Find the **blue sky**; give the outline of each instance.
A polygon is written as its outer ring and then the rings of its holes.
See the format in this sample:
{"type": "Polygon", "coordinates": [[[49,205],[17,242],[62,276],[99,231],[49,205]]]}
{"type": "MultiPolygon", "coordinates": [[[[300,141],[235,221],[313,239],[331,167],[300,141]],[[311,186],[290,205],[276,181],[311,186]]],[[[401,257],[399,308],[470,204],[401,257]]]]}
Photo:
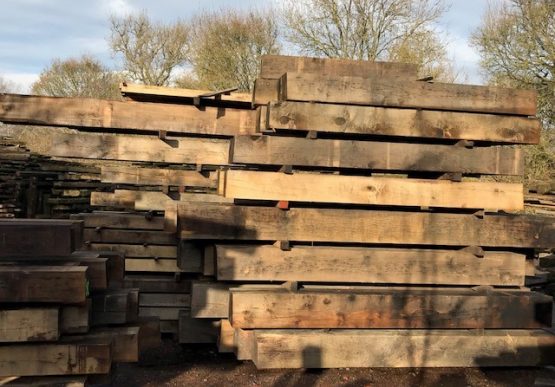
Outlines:
{"type": "MultiPolygon", "coordinates": [[[[2,11],[0,15],[0,74],[20,85],[20,91],[27,92],[31,83],[36,79],[41,70],[55,58],[66,58],[87,54],[95,55],[112,68],[116,65],[108,49],[107,39],[109,31],[108,17],[113,14],[118,15],[145,10],[154,20],[171,21],[179,18],[187,19],[196,12],[231,7],[235,8],[264,7],[278,4],[279,0],[204,0],[200,1],[180,0],[88,0],[84,1],[72,0],[2,0],[2,11]]],[[[469,46],[468,41],[470,34],[479,24],[487,4],[487,0],[446,0],[450,7],[438,26],[445,40],[449,42],[448,50],[458,69],[463,70],[468,76],[468,83],[481,83],[478,65],[479,58],[475,50],[469,46]]]]}

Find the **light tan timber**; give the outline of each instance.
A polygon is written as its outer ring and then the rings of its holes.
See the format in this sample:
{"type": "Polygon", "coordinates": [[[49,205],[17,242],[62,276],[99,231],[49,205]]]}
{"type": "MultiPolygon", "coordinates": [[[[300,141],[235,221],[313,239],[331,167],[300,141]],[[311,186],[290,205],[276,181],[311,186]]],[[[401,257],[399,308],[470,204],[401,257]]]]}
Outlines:
{"type": "Polygon", "coordinates": [[[94,250],[106,250],[118,252],[128,257],[146,258],[150,257],[161,258],[177,258],[177,247],[175,246],[138,245],[116,244],[109,244],[93,243],[88,246],[94,250]]]}
{"type": "Polygon", "coordinates": [[[216,245],[217,279],[223,281],[276,281],[376,283],[454,285],[523,286],[525,277],[525,255],[508,252],[485,252],[484,258],[479,258],[469,252],[457,250],[400,249],[316,246],[312,247],[298,246],[286,251],[271,245],[216,245]]]}
{"type": "Polygon", "coordinates": [[[254,355],[254,347],[255,343],[254,336],[255,330],[234,329],[235,332],[234,337],[234,350],[237,360],[252,360],[254,355]]]}
{"type": "Polygon", "coordinates": [[[177,205],[181,239],[255,240],[280,241],[334,242],[462,246],[550,248],[555,245],[555,225],[550,217],[505,214],[478,216],[471,214],[460,214],[348,209],[326,209],[292,208],[287,212],[275,207],[238,206],[212,204],[190,203],[177,205]]]}
{"type": "Polygon", "coordinates": [[[360,330],[255,330],[253,360],[258,369],[276,368],[328,368],[351,367],[494,367],[531,366],[550,364],[555,355],[555,335],[541,330],[360,330]]]}
{"type": "Polygon", "coordinates": [[[192,170],[165,169],[159,168],[147,168],[116,166],[106,166],[101,169],[101,182],[128,184],[147,185],[175,186],[190,187],[217,188],[217,175],[213,172],[208,172],[208,176],[204,176],[202,173],[192,170]]]}
{"type": "MultiPolygon", "coordinates": [[[[371,77],[341,76],[288,72],[280,81],[286,85],[280,87],[282,100],[347,104],[371,106],[398,107],[439,110],[509,114],[532,116],[536,114],[537,94],[534,90],[512,89],[488,86],[482,86],[400,80],[375,76],[371,77]]],[[[255,83],[254,97],[259,93],[258,83],[255,83]]],[[[255,103],[265,103],[256,98],[255,103]]],[[[276,98],[266,102],[277,101],[280,96],[276,98]]]]}
{"type": "Polygon", "coordinates": [[[82,266],[0,266],[0,302],[8,303],[35,302],[66,303],[84,303],[87,295],[87,268],[82,266]]]}
{"type": "Polygon", "coordinates": [[[191,316],[194,318],[228,318],[229,312],[229,300],[230,294],[229,289],[231,285],[213,282],[193,282],[192,286],[191,301],[191,316]]]}
{"type": "MultiPolygon", "coordinates": [[[[123,95],[133,97],[134,95],[167,97],[171,97],[187,99],[191,99],[207,93],[212,93],[215,91],[181,88],[146,85],[127,83],[123,83],[119,85],[120,91],[123,95]]],[[[251,96],[249,93],[233,92],[228,95],[226,94],[219,95],[218,99],[225,102],[251,102],[251,96]]]]}
{"type": "Polygon", "coordinates": [[[218,339],[218,352],[223,353],[233,353],[235,349],[234,344],[234,337],[235,331],[227,319],[223,319],[220,323],[220,333],[218,339]]]}
{"type": "Polygon", "coordinates": [[[352,60],[336,58],[322,58],[276,55],[265,55],[261,57],[261,66],[259,76],[262,78],[280,78],[284,73],[293,72],[322,75],[341,76],[380,77],[392,77],[396,79],[411,80],[417,80],[417,68],[414,64],[387,62],[379,62],[363,60],[352,60]]]}
{"type": "Polygon", "coordinates": [[[190,105],[111,101],[98,99],[34,96],[11,94],[2,94],[0,98],[0,121],[5,123],[18,124],[27,124],[84,128],[92,128],[105,130],[114,129],[137,131],[156,131],[164,130],[170,132],[211,135],[233,136],[239,134],[247,134],[254,133],[257,129],[257,120],[258,114],[256,110],[250,110],[203,106],[199,108],[190,105]]]}
{"type": "Polygon", "coordinates": [[[58,133],[51,131],[46,134],[41,134],[41,144],[28,143],[29,149],[45,155],[69,158],[78,158],[104,160],[133,161],[158,162],[186,164],[227,164],[229,157],[229,140],[225,139],[169,137],[164,141],[154,136],[143,135],[139,136],[102,134],[68,133],[58,133]]]}
{"type": "Polygon", "coordinates": [[[268,120],[264,127],[268,129],[311,130],[334,133],[350,133],[354,134],[434,138],[440,139],[485,141],[530,144],[539,143],[541,124],[536,118],[486,114],[424,110],[325,104],[283,101],[269,104],[268,120]]]}
{"type": "Polygon", "coordinates": [[[110,372],[111,365],[110,342],[92,343],[83,344],[73,343],[37,344],[29,344],[5,346],[0,346],[0,376],[23,376],[56,375],[91,374],[105,374],[110,372]]]}
{"type": "Polygon", "coordinates": [[[224,189],[219,193],[229,199],[280,200],[306,202],[382,205],[415,206],[455,208],[472,208],[477,209],[492,208],[510,211],[523,210],[523,184],[492,182],[454,182],[446,180],[412,179],[377,177],[348,176],[313,173],[301,173],[287,174],[279,172],[270,172],[239,170],[221,171],[220,178],[225,179],[224,189]]]}
{"type": "Polygon", "coordinates": [[[178,268],[176,259],[159,259],[137,258],[125,258],[125,270],[128,272],[167,272],[172,273],[179,272],[182,270],[178,268]]]}
{"type": "Polygon", "coordinates": [[[4,343],[11,342],[42,341],[54,341],[58,339],[60,333],[58,328],[59,312],[58,308],[53,307],[47,308],[41,308],[9,309],[0,310],[0,342],[4,343]]]}
{"type": "Polygon", "coordinates": [[[391,171],[458,172],[468,174],[484,174],[523,175],[523,149],[503,147],[476,147],[471,149],[447,145],[414,144],[364,141],[313,139],[294,137],[270,136],[237,136],[232,144],[232,162],[239,164],[261,164],[303,166],[333,168],[354,168],[391,171]]]}
{"type": "MultiPolygon", "coordinates": [[[[3,378],[0,380],[1,386],[16,387],[54,387],[52,386],[61,387],[87,387],[90,383],[90,377],[87,382],[87,375],[76,375],[74,376],[55,376],[19,377],[15,376],[3,378]]],[[[100,378],[105,377],[102,374],[100,378]]]]}
{"type": "Polygon", "coordinates": [[[292,292],[284,289],[276,291],[242,289],[231,292],[229,320],[234,328],[250,329],[269,328],[365,328],[394,329],[413,328],[432,329],[463,328],[476,329],[500,328],[509,329],[531,329],[551,326],[552,298],[541,293],[503,290],[485,292],[469,289],[423,289],[411,287],[395,289],[384,287],[366,291],[340,290],[303,290],[292,292]]]}
{"type": "MultiPolygon", "coordinates": [[[[168,203],[171,203],[174,199],[170,196],[162,192],[156,191],[115,190],[113,193],[109,192],[92,192],[90,201],[92,206],[110,207],[114,207],[134,210],[159,211],[164,211],[168,203]]],[[[192,201],[229,203],[234,201],[214,194],[204,193],[197,194],[195,193],[178,193],[179,201],[188,202],[192,201]]]]}
{"type": "Polygon", "coordinates": [[[103,228],[126,229],[162,230],[164,229],[164,218],[159,216],[149,216],[138,214],[120,213],[112,211],[105,212],[97,211],[92,213],[72,215],[72,218],[83,220],[86,228],[95,228],[99,227],[103,228]]]}

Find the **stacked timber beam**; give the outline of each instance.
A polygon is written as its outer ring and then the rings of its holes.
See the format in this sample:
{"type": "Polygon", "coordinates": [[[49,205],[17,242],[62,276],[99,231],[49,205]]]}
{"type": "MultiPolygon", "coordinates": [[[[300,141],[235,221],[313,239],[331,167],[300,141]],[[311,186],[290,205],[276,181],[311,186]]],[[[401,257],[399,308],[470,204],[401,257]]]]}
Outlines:
{"type": "Polygon", "coordinates": [[[134,289],[123,289],[123,260],[121,255],[109,252],[97,253],[78,251],[83,242],[83,225],[81,221],[58,220],[12,219],[0,221],[0,280],[2,284],[0,292],[0,376],[3,384],[48,383],[55,376],[56,383],[76,383],[70,385],[84,385],[86,378],[109,375],[113,364],[120,362],[137,362],[142,350],[156,344],[159,339],[158,320],[139,320],[137,314],[138,291],[134,289]],[[27,377],[47,377],[44,379],[27,379],[27,377]]]}
{"type": "Polygon", "coordinates": [[[64,126],[87,130],[68,134],[53,131],[44,137],[46,156],[111,161],[101,169],[101,183],[119,185],[110,192],[93,192],[91,205],[122,210],[78,215],[85,222],[88,249],[111,249],[125,253],[126,285],[140,288],[145,296],[138,301],[143,315],[159,315],[167,332],[177,333],[181,343],[214,341],[218,326],[220,351],[234,351],[240,359],[252,359],[259,368],[474,366],[520,366],[545,364],[555,351],[555,337],[542,329],[551,325],[552,299],[523,287],[528,261],[540,252],[555,248],[555,227],[552,218],[524,214],[523,184],[492,182],[483,176],[523,176],[523,152],[516,144],[537,144],[541,125],[535,117],[535,94],[529,91],[418,81],[413,65],[277,56],[266,56],[255,85],[252,104],[228,89],[220,93],[122,85],[122,92],[130,102],[9,95],[0,96],[0,120],[7,123],[64,126]]]}

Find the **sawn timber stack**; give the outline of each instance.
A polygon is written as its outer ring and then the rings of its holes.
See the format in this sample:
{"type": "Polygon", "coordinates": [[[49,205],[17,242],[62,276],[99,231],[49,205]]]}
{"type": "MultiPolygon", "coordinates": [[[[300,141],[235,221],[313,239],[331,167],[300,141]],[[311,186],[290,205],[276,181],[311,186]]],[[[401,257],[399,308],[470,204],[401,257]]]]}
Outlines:
{"type": "Polygon", "coordinates": [[[33,124],[76,128],[73,132],[50,130],[44,138],[43,156],[101,162],[100,189],[91,194],[91,207],[103,211],[75,215],[85,223],[85,244],[89,250],[113,250],[125,254],[126,285],[140,288],[139,314],[160,317],[162,331],[175,334],[181,343],[215,342],[219,332],[219,349],[253,361],[259,368],[532,366],[550,363],[555,351],[555,336],[543,329],[551,325],[553,299],[523,287],[531,259],[555,247],[554,218],[524,214],[523,149],[514,145],[538,144],[541,127],[536,115],[536,97],[533,91],[479,86],[433,83],[417,80],[416,67],[406,64],[279,56],[265,56],[251,98],[245,94],[164,88],[125,84],[120,87],[126,101],[0,95],[0,121],[13,124],[33,124]]]}

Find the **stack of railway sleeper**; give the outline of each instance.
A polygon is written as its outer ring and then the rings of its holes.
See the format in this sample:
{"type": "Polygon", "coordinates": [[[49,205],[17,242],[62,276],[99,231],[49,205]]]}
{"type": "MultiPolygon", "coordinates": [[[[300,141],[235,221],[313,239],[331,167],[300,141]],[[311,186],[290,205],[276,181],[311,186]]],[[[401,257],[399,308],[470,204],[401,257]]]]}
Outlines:
{"type": "Polygon", "coordinates": [[[123,261],[120,253],[80,251],[83,241],[83,225],[81,221],[60,220],[12,219],[0,221],[0,276],[3,285],[0,294],[2,306],[0,312],[0,374],[3,384],[47,383],[51,382],[84,385],[85,381],[105,381],[115,363],[122,362],[137,362],[141,351],[159,344],[158,320],[153,319],[138,320],[138,290],[123,288],[123,261]]]}

